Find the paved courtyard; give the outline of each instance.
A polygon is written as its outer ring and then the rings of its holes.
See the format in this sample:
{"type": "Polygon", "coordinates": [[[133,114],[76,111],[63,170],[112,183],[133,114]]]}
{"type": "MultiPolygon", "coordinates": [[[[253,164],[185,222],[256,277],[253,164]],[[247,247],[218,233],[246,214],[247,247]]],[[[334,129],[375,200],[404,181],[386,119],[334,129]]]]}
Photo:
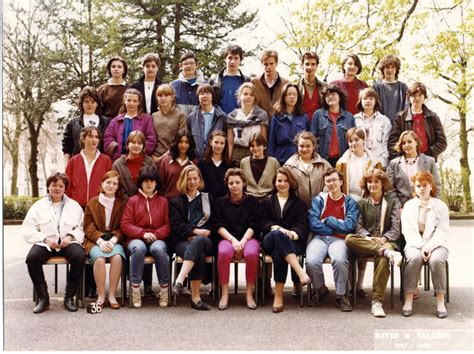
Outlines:
{"type": "MultiPolygon", "coordinates": [[[[61,269],[59,279],[60,294],[53,294],[53,267],[45,267],[52,300],[50,311],[39,315],[33,315],[32,287],[24,261],[30,246],[25,243],[19,233],[19,226],[3,226],[4,274],[4,308],[3,328],[4,349],[10,351],[36,351],[69,350],[79,351],[120,350],[130,351],[137,350],[352,350],[474,350],[473,336],[474,330],[473,312],[474,296],[473,257],[474,221],[452,220],[449,243],[450,255],[450,287],[451,301],[448,305],[449,317],[443,320],[435,318],[435,300],[432,292],[421,291],[421,298],[415,302],[413,317],[405,318],[400,315],[401,303],[398,299],[399,289],[399,273],[395,274],[396,294],[395,308],[391,311],[389,289],[387,289],[385,308],[388,317],[381,319],[370,316],[370,299],[358,301],[358,306],[350,313],[343,313],[335,308],[333,290],[331,298],[319,307],[306,307],[300,309],[298,300],[291,298],[291,284],[289,275],[285,297],[285,311],[280,314],[272,314],[270,301],[253,312],[245,307],[243,268],[240,272],[240,294],[231,296],[229,310],[219,312],[215,306],[208,312],[198,312],[190,308],[189,299],[179,299],[177,308],[158,308],[156,300],[146,300],[142,309],[123,308],[117,311],[106,308],[102,314],[92,315],[81,309],[76,313],[69,313],[62,307],[62,294],[65,276],[61,269]]],[[[371,294],[372,266],[369,262],[365,282],[366,290],[371,294]]],[[[329,289],[334,290],[330,266],[325,266],[329,289]]]]}

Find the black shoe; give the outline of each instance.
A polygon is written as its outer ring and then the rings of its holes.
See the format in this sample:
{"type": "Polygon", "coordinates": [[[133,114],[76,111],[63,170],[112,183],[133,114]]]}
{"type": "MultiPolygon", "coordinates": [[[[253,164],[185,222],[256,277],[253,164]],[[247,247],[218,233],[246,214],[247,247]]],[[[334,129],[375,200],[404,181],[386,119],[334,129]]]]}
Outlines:
{"type": "Polygon", "coordinates": [[[345,296],[337,296],[336,301],[336,307],[340,309],[340,310],[344,312],[348,312],[352,311],[352,308],[347,297],[345,296]]]}
{"type": "Polygon", "coordinates": [[[328,297],[330,293],[328,288],[325,286],[323,286],[323,287],[318,290],[320,291],[315,291],[312,296],[311,299],[311,306],[318,306],[328,297]]]}
{"type": "Polygon", "coordinates": [[[176,282],[175,283],[172,288],[172,290],[173,294],[177,296],[181,296],[183,294],[184,288],[182,283],[176,282]]]}
{"type": "Polygon", "coordinates": [[[201,310],[208,311],[211,309],[210,305],[201,300],[196,304],[191,299],[191,307],[197,310],[201,310]]]}
{"type": "Polygon", "coordinates": [[[33,311],[36,315],[37,314],[41,313],[49,309],[50,304],[48,291],[46,282],[44,282],[40,284],[35,286],[35,288],[37,296],[37,303],[33,311]]]}
{"type": "Polygon", "coordinates": [[[78,309],[74,301],[74,298],[72,297],[65,297],[64,300],[64,306],[68,311],[72,312],[76,312],[78,309]]]}
{"type": "Polygon", "coordinates": [[[88,298],[93,299],[97,298],[97,289],[95,288],[90,288],[88,292],[88,298]]]}
{"type": "Polygon", "coordinates": [[[367,298],[367,293],[362,289],[358,289],[356,292],[356,297],[359,298],[367,298]]]}
{"type": "Polygon", "coordinates": [[[38,298],[37,304],[33,310],[34,314],[38,314],[50,309],[49,308],[50,304],[49,297],[44,297],[46,298],[38,298]]]}
{"type": "Polygon", "coordinates": [[[448,316],[448,312],[446,311],[436,311],[436,317],[442,319],[442,318],[446,318],[448,316]]]}

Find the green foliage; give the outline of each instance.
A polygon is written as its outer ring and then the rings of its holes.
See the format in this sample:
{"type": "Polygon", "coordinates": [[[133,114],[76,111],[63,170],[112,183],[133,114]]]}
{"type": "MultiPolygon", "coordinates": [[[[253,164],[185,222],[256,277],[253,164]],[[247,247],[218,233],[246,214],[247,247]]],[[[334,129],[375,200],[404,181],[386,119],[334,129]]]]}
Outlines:
{"type": "Polygon", "coordinates": [[[459,188],[462,184],[461,174],[457,171],[450,168],[440,169],[440,174],[442,186],[441,189],[441,198],[448,206],[450,211],[458,212],[462,211],[463,207],[463,199],[462,190],[459,188]]]}
{"type": "Polygon", "coordinates": [[[372,0],[361,1],[345,0],[320,0],[306,2],[302,8],[292,14],[295,20],[289,21],[282,18],[286,25],[287,31],[280,34],[287,46],[300,56],[306,51],[311,50],[317,52],[321,59],[321,64],[319,68],[319,75],[325,77],[331,72],[337,70],[340,66],[343,55],[348,52],[353,52],[359,55],[365,64],[360,77],[365,80],[373,77],[377,63],[384,54],[398,52],[397,47],[407,29],[404,19],[410,17],[418,2],[412,0],[388,1],[383,2],[372,0]]]}
{"type": "Polygon", "coordinates": [[[3,203],[3,214],[4,220],[23,220],[33,203],[40,199],[40,197],[20,196],[5,196],[3,203]]]}
{"type": "Polygon", "coordinates": [[[113,27],[106,29],[106,34],[115,32],[115,36],[110,39],[103,49],[110,52],[112,48],[122,48],[122,54],[136,65],[129,65],[132,69],[132,75],[136,78],[140,73],[139,60],[142,55],[150,51],[159,53],[162,60],[159,75],[164,81],[170,81],[177,77],[179,70],[179,57],[184,51],[192,50],[197,54],[200,68],[204,71],[206,76],[218,70],[222,65],[221,50],[228,44],[236,40],[235,31],[243,28],[250,29],[257,12],[236,10],[241,0],[210,0],[206,1],[194,0],[175,0],[153,1],[127,0],[123,1],[113,0],[103,2],[111,11],[102,11],[102,21],[109,24],[113,23],[113,27]]]}

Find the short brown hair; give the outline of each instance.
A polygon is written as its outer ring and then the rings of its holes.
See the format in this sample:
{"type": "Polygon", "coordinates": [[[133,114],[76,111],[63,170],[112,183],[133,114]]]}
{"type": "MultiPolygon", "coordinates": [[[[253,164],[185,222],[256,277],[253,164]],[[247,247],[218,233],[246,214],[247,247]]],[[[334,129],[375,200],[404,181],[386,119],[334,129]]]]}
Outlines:
{"type": "Polygon", "coordinates": [[[238,55],[241,61],[243,58],[244,52],[242,48],[238,45],[229,45],[224,51],[223,56],[226,57],[230,54],[234,55],[238,55]]]}
{"type": "Polygon", "coordinates": [[[390,65],[394,65],[396,68],[395,78],[398,79],[398,77],[401,67],[401,62],[399,58],[395,55],[391,54],[386,54],[381,60],[378,65],[378,69],[382,72],[382,77],[384,77],[384,68],[390,65]]]}
{"type": "Polygon", "coordinates": [[[124,192],[120,174],[116,171],[115,170],[111,170],[107,172],[102,176],[100,185],[99,189],[99,193],[104,193],[104,191],[102,187],[102,183],[108,179],[114,177],[118,178],[118,184],[119,182],[118,188],[116,192],[116,196],[120,198],[124,198],[124,192]]]}
{"type": "Polygon", "coordinates": [[[362,71],[362,64],[360,59],[356,54],[350,53],[352,54],[347,54],[344,58],[341,64],[342,72],[345,73],[344,64],[351,58],[353,59],[355,63],[358,68],[357,75],[362,71]]]}
{"type": "Polygon", "coordinates": [[[246,189],[247,182],[242,169],[238,168],[231,168],[227,170],[225,174],[224,180],[226,187],[228,184],[229,178],[233,176],[239,176],[243,182],[244,186],[244,192],[246,189]]]}
{"type": "Polygon", "coordinates": [[[176,184],[176,186],[177,190],[183,194],[187,194],[187,182],[188,174],[193,171],[197,173],[200,179],[200,183],[198,187],[198,191],[204,189],[205,184],[200,169],[195,165],[187,165],[181,172],[179,178],[176,184]]]}
{"type": "Polygon", "coordinates": [[[90,127],[86,127],[81,130],[80,135],[79,141],[81,148],[84,148],[84,144],[85,140],[86,137],[91,135],[92,131],[96,131],[97,132],[99,137],[99,141],[101,140],[102,136],[101,132],[98,127],[94,126],[88,126],[90,127]]]}
{"type": "Polygon", "coordinates": [[[199,84],[197,89],[196,91],[196,95],[199,96],[201,92],[202,93],[211,93],[213,100],[215,97],[215,92],[213,87],[208,83],[201,83],[203,84],[199,84]]]}
{"type": "Polygon", "coordinates": [[[323,98],[323,107],[325,110],[329,110],[329,107],[325,99],[328,94],[333,93],[337,93],[339,97],[339,106],[345,110],[346,108],[347,97],[346,93],[336,84],[332,83],[323,88],[321,94],[323,98]]]}
{"type": "Polygon", "coordinates": [[[50,184],[53,183],[54,183],[60,180],[64,183],[66,189],[67,189],[69,181],[68,177],[65,173],[57,172],[52,174],[47,178],[46,185],[46,187],[49,188],[50,184]]]}
{"type": "Polygon", "coordinates": [[[304,61],[308,59],[315,59],[318,66],[320,60],[318,55],[315,52],[309,51],[303,54],[301,58],[301,64],[304,64],[304,61]]]}
{"type": "Polygon", "coordinates": [[[144,55],[141,61],[141,63],[142,67],[149,62],[154,61],[158,67],[161,65],[161,60],[159,54],[155,53],[148,53],[144,55]]]}
{"type": "Polygon", "coordinates": [[[302,139],[311,140],[316,149],[318,145],[317,139],[313,133],[309,131],[302,131],[296,135],[294,140],[297,145],[299,141],[300,140],[302,139]]]}
{"type": "Polygon", "coordinates": [[[355,135],[361,139],[365,141],[366,139],[366,135],[365,130],[360,128],[354,127],[353,127],[349,129],[346,134],[346,140],[349,141],[351,137],[355,135]]]}
{"type": "Polygon", "coordinates": [[[195,53],[191,51],[188,51],[181,55],[179,62],[181,63],[186,60],[191,58],[192,60],[193,58],[196,64],[198,63],[198,59],[195,53]]]}
{"type": "Polygon", "coordinates": [[[337,173],[340,180],[344,181],[344,179],[343,175],[340,171],[335,168],[331,168],[327,170],[325,174],[324,172],[323,179],[324,182],[325,180],[325,178],[335,173],[337,173]]]}
{"type": "Polygon", "coordinates": [[[97,104],[97,107],[95,113],[97,114],[100,112],[102,105],[100,98],[97,91],[94,87],[90,86],[86,86],[80,91],[79,101],[78,103],[81,114],[84,114],[84,110],[83,105],[85,98],[89,97],[93,99],[97,104]]]}
{"type": "Polygon", "coordinates": [[[357,107],[361,112],[364,111],[362,104],[362,99],[368,97],[373,97],[375,100],[374,112],[380,110],[381,108],[381,104],[379,96],[377,92],[372,88],[365,88],[359,92],[357,107]]]}
{"type": "Polygon", "coordinates": [[[274,50],[265,50],[261,53],[260,58],[261,63],[262,63],[267,59],[271,57],[275,58],[276,63],[278,63],[278,53],[274,50]]]}
{"type": "Polygon", "coordinates": [[[379,179],[382,183],[382,192],[385,193],[393,188],[388,177],[386,173],[382,169],[376,168],[368,168],[365,172],[359,183],[360,187],[363,192],[363,197],[366,197],[370,195],[370,193],[367,187],[367,182],[372,179],[379,179]]]}
{"type": "Polygon", "coordinates": [[[122,78],[124,78],[127,76],[128,70],[128,66],[125,60],[119,56],[115,56],[109,60],[106,67],[108,72],[109,76],[112,76],[111,71],[111,66],[114,61],[118,61],[122,63],[124,70],[123,75],[122,73],[122,78]]]}
{"type": "MultiPolygon", "coordinates": [[[[437,191],[436,186],[433,175],[430,172],[426,171],[418,171],[411,179],[415,185],[416,181],[423,182],[431,185],[430,197],[435,197],[437,191]]],[[[417,194],[413,193],[415,197],[416,195],[417,194]]]]}
{"type": "Polygon", "coordinates": [[[418,153],[418,149],[421,144],[421,140],[417,134],[413,131],[409,130],[406,130],[401,133],[399,138],[396,143],[394,149],[396,151],[399,153],[403,153],[402,144],[402,140],[405,136],[409,135],[410,136],[414,139],[416,143],[417,151],[418,153]]]}
{"type": "Polygon", "coordinates": [[[427,98],[427,89],[425,85],[423,83],[419,82],[414,82],[408,87],[407,94],[407,98],[419,92],[424,95],[425,99],[427,98]]]}

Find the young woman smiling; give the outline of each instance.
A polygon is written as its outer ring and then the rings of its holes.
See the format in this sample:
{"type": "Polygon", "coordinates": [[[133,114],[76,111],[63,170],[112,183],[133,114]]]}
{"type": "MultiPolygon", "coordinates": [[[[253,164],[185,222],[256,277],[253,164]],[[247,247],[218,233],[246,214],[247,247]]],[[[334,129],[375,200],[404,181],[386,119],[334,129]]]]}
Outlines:
{"type": "Polygon", "coordinates": [[[156,135],[153,127],[153,123],[150,115],[143,113],[140,91],[131,88],[126,90],[124,97],[124,102],[120,110],[120,114],[111,121],[104,133],[104,147],[105,151],[114,161],[119,158],[122,154],[127,154],[127,140],[130,132],[137,130],[142,132],[145,137],[145,153],[150,156],[153,152],[156,144],[156,135]]]}
{"type": "Polygon", "coordinates": [[[120,182],[120,175],[115,171],[110,171],[102,176],[99,195],[88,202],[85,210],[84,221],[84,230],[85,234],[84,245],[85,252],[93,266],[94,276],[98,291],[98,296],[96,305],[101,308],[105,305],[106,289],[106,259],[110,260],[109,281],[109,288],[108,301],[110,308],[119,310],[120,306],[115,297],[115,292],[119,282],[122,270],[122,263],[125,258],[125,252],[123,248],[119,243],[122,238],[122,233],[120,229],[120,222],[125,204],[124,194],[120,182]]]}

